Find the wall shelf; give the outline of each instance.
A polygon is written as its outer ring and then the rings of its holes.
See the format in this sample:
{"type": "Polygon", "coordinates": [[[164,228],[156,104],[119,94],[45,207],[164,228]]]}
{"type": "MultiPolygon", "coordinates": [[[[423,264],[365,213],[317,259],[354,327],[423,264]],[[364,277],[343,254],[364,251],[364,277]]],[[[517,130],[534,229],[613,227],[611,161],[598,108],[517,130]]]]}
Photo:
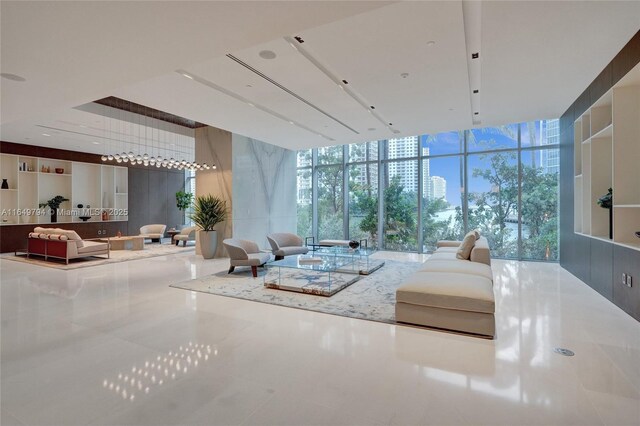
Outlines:
{"type": "Polygon", "coordinates": [[[640,145],[637,140],[640,133],[640,66],[639,64],[597,101],[581,116],[574,122],[574,233],[640,251],[640,239],[635,236],[635,232],[640,231],[640,145]],[[613,189],[613,239],[609,239],[609,210],[599,206],[596,201],[608,192],[609,187],[613,189]]]}
{"type": "MultiPolygon", "coordinates": [[[[77,207],[78,203],[84,206],[90,205],[91,217],[87,222],[101,222],[101,210],[118,208],[126,211],[128,204],[128,197],[118,196],[117,187],[128,190],[128,168],[116,166],[5,154],[0,154],[1,178],[6,178],[10,189],[0,191],[0,211],[6,211],[0,221],[0,225],[13,225],[22,224],[29,225],[50,223],[50,215],[46,214],[21,215],[23,211],[37,211],[40,205],[58,194],[70,200],[60,204],[60,209],[70,212],[65,215],[58,215],[58,223],[84,223],[79,217],[85,215],[77,207]],[[65,173],[55,173],[55,168],[63,168],[65,173]],[[52,172],[41,172],[42,167],[49,168],[52,172]]],[[[116,220],[128,220],[127,215],[119,215],[116,220]]]]}

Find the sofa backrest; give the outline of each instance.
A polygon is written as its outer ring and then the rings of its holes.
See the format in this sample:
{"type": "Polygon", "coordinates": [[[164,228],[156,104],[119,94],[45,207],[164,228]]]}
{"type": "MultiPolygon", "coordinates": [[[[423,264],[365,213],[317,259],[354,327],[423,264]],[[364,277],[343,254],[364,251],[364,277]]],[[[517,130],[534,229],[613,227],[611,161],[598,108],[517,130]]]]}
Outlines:
{"type": "Polygon", "coordinates": [[[267,238],[271,246],[273,251],[278,250],[283,247],[289,247],[302,246],[303,244],[302,238],[301,238],[295,234],[289,233],[274,233],[267,236],[267,238]]]}
{"type": "Polygon", "coordinates": [[[66,237],[67,240],[75,241],[77,248],[81,248],[85,246],[80,236],[75,231],[71,230],[66,230],[59,228],[54,228],[34,227],[34,233],[50,235],[58,235],[66,237]]]}
{"type": "Polygon", "coordinates": [[[150,225],[145,225],[140,228],[140,234],[164,234],[164,233],[166,229],[166,225],[162,224],[148,224],[150,225]]]}
{"type": "Polygon", "coordinates": [[[260,252],[258,245],[254,242],[249,240],[235,239],[232,238],[223,240],[223,244],[227,250],[229,255],[230,259],[237,260],[244,260],[248,259],[248,254],[260,252]]]}
{"type": "Polygon", "coordinates": [[[185,227],[181,230],[180,235],[187,235],[189,239],[190,238],[195,238],[195,234],[196,228],[195,226],[188,226],[190,227],[185,227]]]}
{"type": "Polygon", "coordinates": [[[471,262],[472,261],[486,264],[490,266],[491,264],[491,260],[490,251],[487,238],[482,236],[476,241],[471,253],[470,258],[471,262]]]}

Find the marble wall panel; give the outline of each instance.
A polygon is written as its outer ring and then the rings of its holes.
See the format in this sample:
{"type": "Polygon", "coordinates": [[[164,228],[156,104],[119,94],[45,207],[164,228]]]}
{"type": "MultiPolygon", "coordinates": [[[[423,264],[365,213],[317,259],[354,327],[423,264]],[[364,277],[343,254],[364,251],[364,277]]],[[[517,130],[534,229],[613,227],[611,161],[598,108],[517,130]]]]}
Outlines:
{"type": "Polygon", "coordinates": [[[297,215],[296,206],[296,163],[295,152],[237,134],[232,135],[233,156],[233,232],[234,238],[253,240],[261,247],[268,248],[267,234],[275,232],[296,232],[297,215]]]}

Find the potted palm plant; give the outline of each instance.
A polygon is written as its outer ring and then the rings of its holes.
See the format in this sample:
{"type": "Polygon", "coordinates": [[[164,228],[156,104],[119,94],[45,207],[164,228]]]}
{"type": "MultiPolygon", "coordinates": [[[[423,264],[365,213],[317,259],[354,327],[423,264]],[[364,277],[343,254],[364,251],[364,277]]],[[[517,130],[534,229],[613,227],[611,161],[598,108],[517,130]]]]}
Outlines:
{"type": "Polygon", "coordinates": [[[210,259],[214,257],[217,249],[217,231],[213,229],[217,224],[223,222],[226,218],[228,213],[227,208],[226,201],[220,198],[209,195],[197,197],[194,202],[193,212],[189,217],[199,229],[198,234],[198,239],[200,246],[201,253],[205,259],[210,259]]]}

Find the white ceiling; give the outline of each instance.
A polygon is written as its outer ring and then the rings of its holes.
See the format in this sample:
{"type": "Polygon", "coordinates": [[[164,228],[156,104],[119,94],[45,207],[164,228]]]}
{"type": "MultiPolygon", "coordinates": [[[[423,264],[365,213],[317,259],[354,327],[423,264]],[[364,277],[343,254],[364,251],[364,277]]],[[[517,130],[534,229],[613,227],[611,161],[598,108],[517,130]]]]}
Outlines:
{"type": "Polygon", "coordinates": [[[515,1],[464,3],[459,1],[431,2],[64,2],[1,2],[1,72],[25,76],[26,82],[1,81],[1,140],[101,153],[100,137],[105,135],[100,116],[71,108],[111,95],[291,149],[471,128],[475,119],[485,126],[560,116],[633,35],[640,29],[640,2],[561,2],[515,1]],[[224,55],[233,55],[288,90],[280,88],[224,55]],[[266,49],[275,52],[276,59],[263,59],[258,53],[266,49]],[[42,126],[55,127],[59,133],[45,138],[42,126]],[[305,43],[291,46],[291,36],[301,36],[305,43]],[[469,53],[480,50],[480,60],[472,60],[469,53]],[[341,90],[337,83],[344,79],[350,83],[341,90]]]}

